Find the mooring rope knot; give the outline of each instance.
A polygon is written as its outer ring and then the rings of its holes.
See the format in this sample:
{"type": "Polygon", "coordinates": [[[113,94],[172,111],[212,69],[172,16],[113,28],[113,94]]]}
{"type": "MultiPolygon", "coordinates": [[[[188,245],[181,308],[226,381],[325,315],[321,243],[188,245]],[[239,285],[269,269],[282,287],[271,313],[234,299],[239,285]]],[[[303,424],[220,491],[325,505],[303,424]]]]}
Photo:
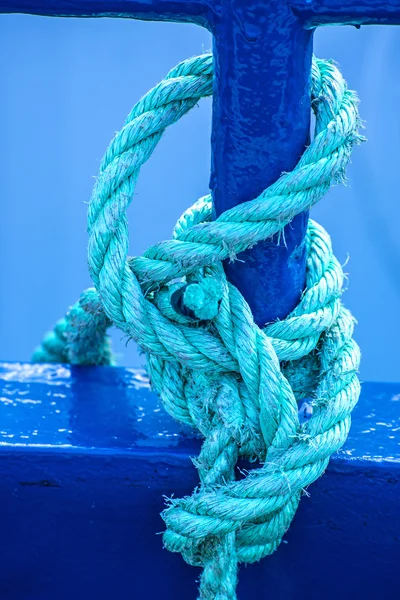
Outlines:
{"type": "Polygon", "coordinates": [[[313,207],[334,182],[343,180],[354,144],[360,143],[357,96],[347,86],[334,63],[312,59],[312,105],[315,115],[315,135],[293,172],[285,173],[257,198],[228,210],[213,222],[210,195],[200,199],[178,221],[172,239],[150,247],[141,257],[128,257],[128,226],[126,212],[132,198],[141,165],[149,158],[167,127],[187,113],[201,98],[212,94],[212,56],[207,54],[184,61],[136,104],[105,154],[89,207],[89,268],[95,287],[83,293],[79,301],[45,338],[33,359],[81,364],[112,364],[112,356],[106,332],[112,323],[136,341],[147,354],[149,376],[167,411],[177,419],[198,429],[205,440],[196,462],[201,484],[190,497],[170,500],[163,515],[167,528],[163,539],[168,550],[180,552],[188,563],[203,567],[199,593],[202,600],[233,600],[236,596],[237,562],[254,562],[275,551],[293,519],[302,491],[325,472],[330,456],[344,444],[350,427],[350,415],[359,397],[359,349],[352,338],[354,319],[341,303],[343,271],[332,251],[330,238],[322,227],[310,219],[306,238],[307,282],[299,304],[287,318],[258,328],[243,296],[226,278],[221,262],[282,231],[294,216],[313,207]],[[259,465],[240,476],[235,469],[241,457],[259,465]],[[305,398],[313,411],[306,423],[299,420],[299,405],[305,398]]]}

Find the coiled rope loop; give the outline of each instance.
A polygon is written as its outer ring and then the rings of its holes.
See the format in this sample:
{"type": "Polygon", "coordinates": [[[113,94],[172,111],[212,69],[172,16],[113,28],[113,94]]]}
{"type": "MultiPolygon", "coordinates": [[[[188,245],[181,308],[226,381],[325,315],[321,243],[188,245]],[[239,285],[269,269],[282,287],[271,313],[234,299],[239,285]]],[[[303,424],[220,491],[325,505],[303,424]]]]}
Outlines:
{"type": "Polygon", "coordinates": [[[330,238],[322,227],[310,220],[307,235],[307,286],[297,308],[284,320],[258,327],[242,294],[226,280],[221,262],[283,230],[295,215],[311,208],[328,190],[332,182],[343,180],[353,145],[360,142],[357,97],[346,85],[337,68],[330,62],[314,59],[312,69],[312,105],[316,119],[314,137],[293,172],[285,173],[257,198],[226,211],[215,221],[211,220],[211,196],[200,199],[178,220],[173,239],[152,246],[140,257],[128,258],[128,226],[126,212],[132,198],[141,165],[150,157],[166,128],[195,106],[199,99],[212,93],[212,56],[207,54],[184,61],[170,72],[165,79],[138,102],[106,151],[89,207],[89,268],[96,289],[88,290],[36,351],[35,360],[60,360],[83,364],[111,364],[112,358],[105,331],[114,323],[147,352],[149,376],[170,415],[198,429],[205,439],[196,464],[202,485],[189,497],[171,500],[163,515],[167,528],[163,540],[168,549],[181,552],[187,562],[203,567],[199,596],[204,600],[231,600],[235,598],[237,562],[254,562],[276,550],[295,513],[302,490],[323,474],[331,455],[343,445],[350,427],[350,414],[360,394],[357,376],[359,350],[352,338],[354,320],[340,302],[344,274],[332,251],[330,238]],[[259,466],[237,480],[235,469],[239,457],[258,462],[259,466]],[[306,398],[312,405],[312,417],[304,424],[299,423],[298,402],[306,398]]]}

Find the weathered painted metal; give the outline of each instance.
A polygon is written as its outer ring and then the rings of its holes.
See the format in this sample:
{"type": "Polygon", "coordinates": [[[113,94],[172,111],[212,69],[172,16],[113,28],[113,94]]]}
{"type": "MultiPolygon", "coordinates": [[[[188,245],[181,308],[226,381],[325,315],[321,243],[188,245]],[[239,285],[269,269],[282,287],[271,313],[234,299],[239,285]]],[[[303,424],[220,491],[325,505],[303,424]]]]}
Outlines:
{"type": "MultiPolygon", "coordinates": [[[[198,479],[190,458],[198,454],[200,441],[165,414],[142,371],[118,368],[87,368],[10,363],[0,365],[0,504],[2,539],[0,554],[0,598],[7,600],[44,600],[148,598],[183,600],[197,597],[193,570],[178,557],[163,550],[159,533],[165,527],[159,515],[165,496],[190,494],[198,479]]],[[[264,598],[264,593],[275,598],[345,600],[397,597],[399,582],[400,534],[400,384],[366,383],[354,415],[350,437],[342,451],[334,457],[325,476],[308,488],[310,496],[303,498],[294,522],[277,554],[242,570],[239,587],[240,598],[264,598]]]]}
{"type": "MultiPolygon", "coordinates": [[[[0,13],[17,12],[45,15],[66,16],[119,17],[190,22],[206,27],[213,33],[215,62],[215,91],[213,109],[211,186],[216,215],[237,204],[255,197],[284,171],[294,168],[308,141],[310,120],[309,89],[313,31],[317,26],[329,24],[400,24],[400,0],[247,0],[0,0],[0,13]]],[[[285,231],[286,245],[276,239],[263,242],[239,256],[239,260],[225,265],[228,277],[242,292],[250,304],[256,321],[259,325],[287,315],[297,304],[305,283],[305,256],[303,243],[308,217],[307,213],[296,217],[285,231]]]]}

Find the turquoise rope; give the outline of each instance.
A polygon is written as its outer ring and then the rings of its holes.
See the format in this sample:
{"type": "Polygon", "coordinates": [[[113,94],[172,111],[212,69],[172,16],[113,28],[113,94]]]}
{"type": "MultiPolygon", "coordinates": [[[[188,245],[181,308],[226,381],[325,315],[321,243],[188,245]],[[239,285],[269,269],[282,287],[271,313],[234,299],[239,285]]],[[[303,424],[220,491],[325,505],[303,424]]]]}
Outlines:
{"type": "Polygon", "coordinates": [[[51,363],[68,363],[76,365],[114,365],[110,341],[107,335],[107,330],[111,325],[102,308],[97,292],[92,288],[82,293],[81,298],[68,312],[64,318],[58,321],[53,330],[46,335],[41,344],[34,352],[32,362],[51,363]]]}
{"type": "Polygon", "coordinates": [[[147,352],[149,377],[169,414],[199,430],[205,440],[196,462],[201,485],[190,497],[170,500],[163,516],[167,527],[163,540],[168,550],[180,552],[188,563],[203,567],[199,591],[201,600],[233,600],[236,596],[237,562],[254,562],[275,551],[293,519],[302,491],[325,472],[330,456],[344,444],[350,428],[350,415],[359,397],[359,349],[352,338],[354,319],[341,303],[343,272],[332,251],[330,238],[322,227],[310,219],[307,234],[307,286],[297,307],[286,319],[258,327],[242,294],[226,280],[222,261],[280,232],[298,214],[315,206],[333,183],[343,181],[353,146],[361,141],[357,97],[347,86],[336,66],[328,61],[312,60],[312,105],[316,119],[314,137],[293,172],[285,173],[257,198],[228,210],[212,222],[210,196],[201,199],[179,219],[172,239],[152,246],[140,257],[128,257],[128,226],[126,212],[133,197],[140,167],[151,155],[166,128],[194,107],[200,98],[212,94],[212,55],[204,55],[182,62],[137,103],[105,153],[88,211],[89,267],[95,288],[86,292],[35,353],[36,361],[64,361],[80,364],[111,364],[112,358],[106,331],[114,323],[147,352]],[[234,476],[239,457],[259,462],[241,481],[234,476]],[[306,398],[313,408],[310,420],[299,423],[298,402],[306,398]]]}

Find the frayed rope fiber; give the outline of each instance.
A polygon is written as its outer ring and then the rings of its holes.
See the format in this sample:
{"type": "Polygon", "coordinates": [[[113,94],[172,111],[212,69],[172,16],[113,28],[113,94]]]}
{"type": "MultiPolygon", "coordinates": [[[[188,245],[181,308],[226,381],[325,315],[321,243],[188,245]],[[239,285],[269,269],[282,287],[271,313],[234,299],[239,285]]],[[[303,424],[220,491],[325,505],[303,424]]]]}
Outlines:
{"type": "Polygon", "coordinates": [[[331,455],[344,444],[349,431],[351,412],[359,398],[359,349],[352,338],[354,321],[340,301],[343,283],[343,270],[332,252],[330,237],[322,227],[310,219],[307,234],[307,286],[296,309],[286,318],[259,329],[243,296],[226,278],[221,262],[278,233],[298,214],[313,207],[336,181],[343,181],[353,146],[361,141],[357,95],[348,89],[336,65],[314,58],[312,68],[312,107],[316,117],[314,138],[293,171],[284,174],[257,198],[230,209],[213,222],[211,196],[200,199],[179,219],[172,239],[152,246],[140,257],[128,257],[128,226],[126,212],[133,197],[140,167],[151,155],[167,127],[182,117],[203,97],[212,95],[212,55],[206,54],[182,62],[134,106],[121,131],[117,133],[104,156],[88,210],[89,268],[96,289],[87,290],[37,349],[33,357],[35,361],[81,364],[112,364],[113,360],[106,329],[114,323],[146,351],[149,376],[167,411],[178,420],[197,429],[204,439],[199,457],[195,461],[201,484],[190,497],[170,500],[163,516],[166,526],[164,545],[171,551],[180,552],[188,563],[202,567],[199,596],[203,600],[235,600],[238,562],[255,562],[275,551],[293,519],[302,491],[324,473],[331,455]],[[260,464],[240,479],[235,478],[235,466],[241,457],[260,464]],[[300,424],[298,405],[305,399],[312,407],[311,419],[300,424]]]}

